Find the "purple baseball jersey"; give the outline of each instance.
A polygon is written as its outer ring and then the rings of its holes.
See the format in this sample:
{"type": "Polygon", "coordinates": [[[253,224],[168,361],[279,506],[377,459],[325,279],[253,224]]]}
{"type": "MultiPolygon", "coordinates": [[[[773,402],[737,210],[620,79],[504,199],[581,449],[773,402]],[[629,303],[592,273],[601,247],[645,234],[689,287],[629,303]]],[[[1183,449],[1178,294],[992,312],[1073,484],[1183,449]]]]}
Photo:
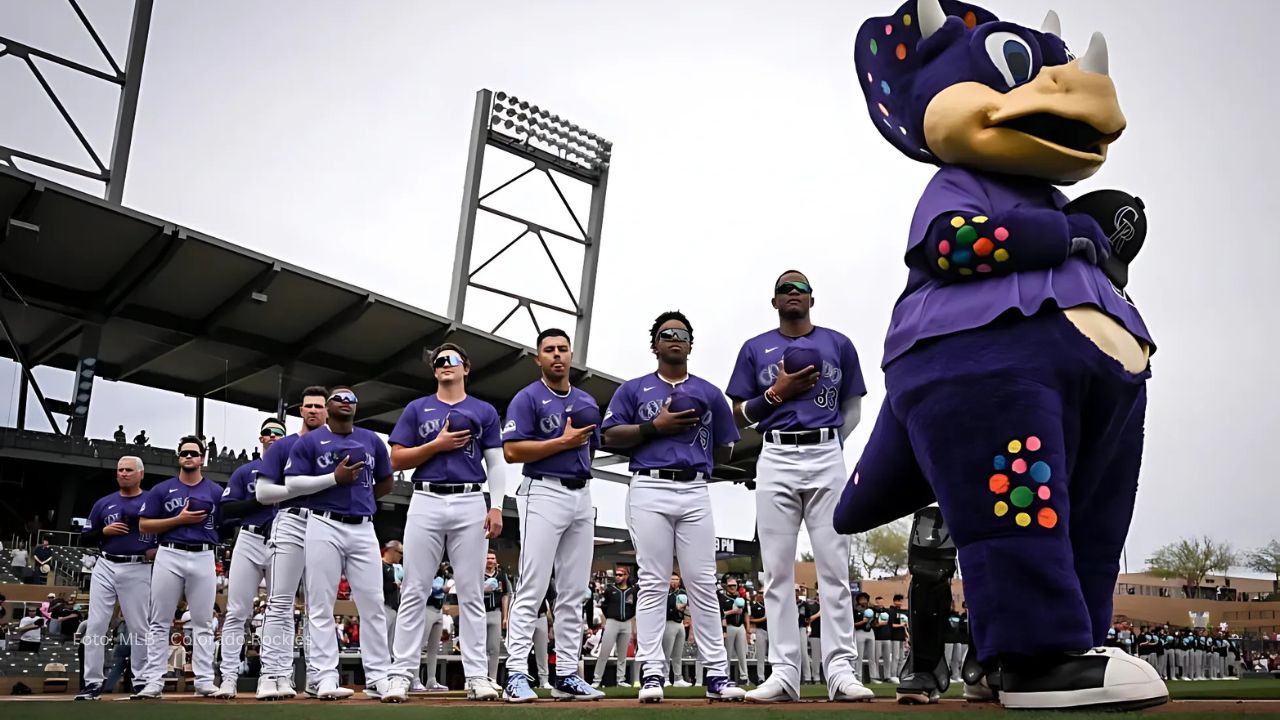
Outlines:
{"type": "Polygon", "coordinates": [[[485,401],[469,396],[453,405],[443,402],[435,394],[412,401],[403,412],[389,437],[389,443],[409,448],[421,446],[434,439],[443,428],[446,418],[451,411],[463,411],[479,422],[480,431],[473,434],[470,442],[458,450],[437,454],[415,469],[411,479],[416,482],[465,483],[483,483],[487,477],[482,462],[484,450],[501,446],[501,420],[495,408],[485,401]]]}
{"type": "MultiPolygon", "coordinates": [[[[572,387],[566,397],[551,390],[542,380],[537,380],[519,391],[508,406],[506,422],[501,431],[502,442],[529,440],[549,440],[563,435],[567,414],[586,406],[599,408],[593,397],[579,388],[572,387]]],[[[527,476],[548,476],[566,479],[587,479],[591,477],[591,460],[593,451],[600,446],[600,430],[598,426],[589,444],[570,450],[565,450],[533,463],[525,463],[523,472],[527,476]]]]}
{"type": "Polygon", "coordinates": [[[129,533],[125,535],[104,537],[100,547],[104,553],[116,555],[140,555],[156,547],[156,539],[154,535],[142,535],[139,529],[138,518],[147,495],[146,491],[133,497],[124,497],[117,492],[103,497],[95,503],[88,517],[88,524],[82,531],[102,530],[108,525],[119,522],[129,525],[129,533]]]}
{"type": "MultiPolygon", "coordinates": [[[[255,491],[257,481],[275,484],[285,484],[285,468],[287,464],[293,447],[303,436],[299,434],[291,434],[273,443],[259,462],[256,472],[255,491]]],[[[309,508],[311,496],[304,495],[283,501],[278,504],[276,508],[300,507],[309,508]]]]}
{"type": "MultiPolygon", "coordinates": [[[[792,431],[825,428],[839,428],[843,423],[841,405],[847,400],[865,395],[866,390],[856,350],[850,340],[840,332],[817,326],[806,337],[823,359],[816,395],[788,400],[756,426],[762,432],[774,430],[792,431]]],[[[735,400],[747,400],[761,395],[776,379],[779,365],[788,346],[799,339],[788,337],[774,329],[746,341],[740,351],[726,393],[735,400]]]]}
{"type": "MultiPolygon", "coordinates": [[[[255,498],[256,482],[265,459],[261,458],[242,465],[235,470],[229,480],[223,495],[224,501],[237,501],[255,498]]],[[[243,526],[250,525],[261,527],[268,525],[274,517],[276,512],[276,506],[270,505],[239,520],[239,525],[243,526]]]]}
{"type": "Polygon", "coordinates": [[[177,516],[190,501],[193,509],[207,509],[207,514],[204,522],[179,526],[159,535],[158,542],[165,542],[218,544],[218,511],[224,488],[205,477],[195,485],[187,485],[176,476],[158,484],[146,493],[144,502],[139,513],[140,517],[151,519],[164,519],[177,516]]]}
{"type": "Polygon", "coordinates": [[[323,511],[371,517],[377,510],[372,486],[379,480],[391,476],[392,472],[387,446],[374,432],[356,426],[349,435],[337,434],[325,425],[303,436],[293,445],[284,472],[286,478],[294,476],[316,476],[331,474],[350,452],[353,446],[363,451],[364,465],[356,482],[348,486],[334,486],[311,495],[307,506],[314,511],[323,511]]]}
{"type": "MultiPolygon", "coordinates": [[[[1016,309],[1026,316],[1035,315],[1046,302],[1064,309],[1087,304],[1097,307],[1123,325],[1132,334],[1156,349],[1140,313],[1107,278],[1101,268],[1076,255],[1054,269],[1021,272],[964,282],[945,283],[919,268],[911,267],[906,288],[894,309],[885,345],[883,367],[922,340],[984,326],[1008,310],[1016,309]]],[[[957,167],[942,167],[932,178],[917,206],[911,226],[907,252],[914,250],[924,239],[932,220],[947,212],[965,216],[995,215],[1017,208],[1061,209],[1067,201],[1064,195],[1046,183],[1018,182],[957,167]]]]}
{"type": "MultiPolygon", "coordinates": [[[[714,465],[713,452],[715,448],[734,444],[740,436],[727,401],[719,389],[699,377],[691,375],[679,385],[685,393],[700,397],[708,409],[694,432],[692,442],[676,436],[659,436],[632,448],[629,467],[632,472],[651,469],[690,469],[709,475],[714,465]]],[[[601,428],[602,432],[614,426],[643,423],[653,420],[667,401],[674,387],[655,372],[626,382],[613,394],[601,428]]]]}

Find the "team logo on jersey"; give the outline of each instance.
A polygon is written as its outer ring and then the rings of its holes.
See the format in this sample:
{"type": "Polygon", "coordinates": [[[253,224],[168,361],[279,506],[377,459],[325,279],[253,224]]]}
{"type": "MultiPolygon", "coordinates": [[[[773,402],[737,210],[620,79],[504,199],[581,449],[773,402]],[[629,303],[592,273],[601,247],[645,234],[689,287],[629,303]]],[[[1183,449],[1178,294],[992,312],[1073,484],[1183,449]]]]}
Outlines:
{"type": "Polygon", "coordinates": [[[504,426],[501,434],[504,435],[516,431],[517,425],[515,420],[509,420],[504,426]]]}
{"type": "Polygon", "coordinates": [[[418,433],[420,438],[424,440],[437,434],[443,426],[445,418],[439,417],[422,422],[418,427],[418,433]]]}
{"type": "MultiPolygon", "coordinates": [[[[327,469],[339,465],[346,456],[346,452],[327,452],[317,457],[315,463],[318,469],[327,469]]],[[[373,456],[366,452],[364,458],[358,462],[364,462],[364,466],[360,471],[359,484],[363,487],[369,487],[373,486],[372,477],[372,470],[375,460],[373,456]]]]}
{"type": "Polygon", "coordinates": [[[561,413],[552,413],[540,419],[540,428],[543,434],[550,435],[562,427],[563,419],[561,413]]]}
{"type": "MultiPolygon", "coordinates": [[[[695,440],[704,451],[711,445],[710,428],[704,425],[698,428],[695,440]]],[[[707,420],[703,422],[710,422],[707,420]]]]}
{"type": "Polygon", "coordinates": [[[170,497],[164,504],[164,511],[167,513],[171,513],[184,507],[187,503],[188,499],[185,495],[181,497],[170,497]]]}
{"type": "Polygon", "coordinates": [[[106,515],[103,520],[103,525],[105,526],[113,524],[120,521],[120,513],[111,513],[113,514],[106,515]]]}
{"type": "Polygon", "coordinates": [[[639,416],[642,422],[647,422],[653,420],[660,413],[663,403],[656,400],[651,400],[644,403],[639,409],[639,416]]]}

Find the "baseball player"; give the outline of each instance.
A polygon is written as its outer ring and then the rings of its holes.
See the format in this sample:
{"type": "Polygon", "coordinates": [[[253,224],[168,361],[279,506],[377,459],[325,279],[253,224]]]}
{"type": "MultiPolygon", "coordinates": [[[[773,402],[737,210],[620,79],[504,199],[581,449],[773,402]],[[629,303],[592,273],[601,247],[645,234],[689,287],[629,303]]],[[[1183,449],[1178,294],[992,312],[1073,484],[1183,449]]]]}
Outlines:
{"type": "Polygon", "coordinates": [[[661,580],[671,575],[673,555],[678,557],[690,603],[698,654],[707,670],[706,696],[714,700],[741,700],[744,692],[729,679],[716,594],[715,529],[706,482],[716,461],[726,461],[739,435],[723,393],[706,381],[688,373],[687,362],[694,334],[687,318],[678,311],[660,314],[649,331],[649,345],[657,360],[656,372],[625,382],[613,396],[602,425],[605,447],[630,450],[632,478],[627,498],[628,527],[636,550],[640,591],[637,618],[638,646],[636,661],[643,664],[643,683],[639,696],[641,702],[660,702],[663,698],[663,659],[662,647],[666,594],[661,580]]]}
{"type": "Polygon", "coordinates": [[[835,533],[833,512],[846,480],[842,444],[857,424],[865,388],[854,346],[845,335],[813,324],[809,315],[814,300],[810,283],[804,274],[793,270],[783,273],[774,284],[772,303],[779,317],[779,327],[748,340],[741,349],[728,388],[739,427],[756,425],[765,440],[757,466],[756,511],[765,578],[766,606],[774,621],[769,653],[772,673],[766,682],[746,695],[752,702],[784,702],[798,700],[804,647],[788,589],[794,586],[794,562],[800,522],[807,526],[818,572],[818,588],[824,602],[822,643],[829,698],[834,701],[869,701],[874,694],[862,685],[853,633],[852,601],[848,583],[849,538],[835,533]]]}
{"type": "MultiPolygon", "coordinates": [[[[552,693],[556,699],[597,700],[604,694],[588,686],[576,672],[585,622],[579,609],[586,598],[594,543],[594,515],[590,487],[593,450],[599,447],[599,407],[591,395],[569,383],[573,354],[567,332],[550,327],[538,334],[535,361],[542,376],[516,394],[509,405],[502,435],[504,457],[510,463],[523,463],[524,478],[515,494],[521,522],[520,580],[509,613],[506,699],[510,702],[534,701],[527,659],[535,634],[535,621],[545,625],[545,617],[537,612],[545,596],[555,596],[556,678],[552,693]]],[[[542,683],[549,683],[544,667],[540,667],[542,683]]]]}
{"type": "Polygon", "coordinates": [[[492,678],[497,676],[497,670],[503,645],[503,635],[507,629],[511,584],[505,572],[499,567],[496,554],[490,550],[486,556],[486,565],[483,582],[483,594],[486,619],[486,650],[488,677],[492,678]]]}
{"type": "Polygon", "coordinates": [[[506,465],[501,448],[501,420],[493,405],[466,394],[465,379],[471,367],[464,349],[449,342],[433,350],[432,363],[438,386],[436,394],[414,400],[406,407],[390,436],[392,464],[396,470],[413,470],[414,493],[406,517],[404,571],[395,637],[392,694],[403,698],[422,661],[421,651],[432,581],[446,549],[453,569],[459,613],[459,637],[468,699],[497,700],[502,690],[489,676],[486,654],[486,621],[483,587],[487,541],[501,534],[506,465]],[[482,485],[487,479],[490,491],[487,503],[482,485]]]}
{"type": "Polygon", "coordinates": [[[756,667],[756,684],[762,684],[766,677],[765,669],[768,652],[768,624],[767,611],[764,601],[764,589],[757,589],[753,601],[749,604],[748,629],[755,647],[756,667]]]}
{"type": "MultiPolygon", "coordinates": [[[[142,461],[133,455],[118,460],[116,474],[119,490],[100,499],[93,506],[82,534],[82,547],[100,547],[100,555],[91,575],[88,615],[84,633],[83,688],[76,700],[97,700],[103,691],[106,632],[117,602],[129,628],[146,628],[149,620],[151,565],[156,549],[155,536],[144,536],[139,531],[138,520],[145,495],[140,486],[145,473],[142,461]]],[[[130,655],[134,681],[143,676],[147,659],[146,646],[140,641],[144,631],[132,631],[126,642],[137,650],[130,655]]]]}
{"type": "MultiPolygon", "coordinates": [[[[327,419],[326,401],[329,394],[325,387],[311,386],[303,390],[300,400],[300,412],[303,424],[299,432],[277,440],[269,447],[258,468],[254,495],[261,503],[278,505],[278,511],[272,523],[269,541],[271,573],[268,583],[268,600],[261,633],[260,659],[262,668],[256,694],[258,700],[267,701],[294,698],[293,671],[296,625],[294,611],[296,597],[304,575],[306,531],[310,499],[298,484],[285,486],[285,469],[293,446],[305,435],[324,426],[327,419]]],[[[305,658],[307,666],[307,694],[313,697],[318,689],[313,656],[308,643],[305,658]]],[[[354,691],[338,686],[332,693],[334,700],[350,696],[354,691]]]]}
{"type": "Polygon", "coordinates": [[[447,686],[440,683],[439,678],[445,666],[444,661],[438,661],[441,639],[446,618],[443,609],[448,593],[447,565],[441,564],[432,582],[430,595],[426,600],[425,645],[426,655],[425,670],[420,669],[418,678],[413,684],[410,692],[443,692],[448,690],[447,686]],[[424,677],[430,677],[429,682],[423,682],[424,677]]]}
{"type": "Polygon", "coordinates": [[[748,613],[747,602],[739,593],[739,584],[735,578],[727,578],[724,585],[724,592],[720,599],[722,619],[725,635],[726,652],[730,662],[737,660],[737,683],[745,685],[749,683],[747,668],[747,640],[746,621],[748,613]]]}
{"type": "Polygon", "coordinates": [[[625,565],[618,565],[614,571],[614,583],[606,588],[603,593],[601,607],[605,620],[593,673],[594,677],[592,688],[601,688],[609,657],[616,654],[615,661],[616,681],[618,686],[625,686],[627,653],[633,633],[639,596],[637,588],[629,583],[631,570],[625,565]]]}
{"type": "Polygon", "coordinates": [[[688,604],[688,597],[683,587],[682,579],[679,573],[672,572],[666,604],[666,621],[662,645],[664,657],[670,666],[670,672],[676,686],[688,687],[689,683],[684,680],[683,663],[686,635],[684,623],[688,604]]]}
{"type": "Polygon", "coordinates": [[[179,475],[159,483],[146,493],[139,512],[139,532],[157,537],[159,546],[153,563],[148,630],[147,663],[139,679],[145,686],[132,699],[157,699],[162,697],[169,633],[180,598],[185,597],[191,618],[187,626],[192,632],[192,665],[196,680],[195,695],[211,697],[217,690],[214,681],[214,606],[216,587],[215,550],[218,545],[218,507],[222,497],[222,487],[201,475],[206,448],[196,436],[185,436],[178,443],[179,475]]]}
{"type": "Polygon", "coordinates": [[[294,444],[285,469],[286,487],[295,485],[310,495],[305,546],[307,614],[311,648],[316,669],[317,695],[322,700],[338,698],[338,644],[334,621],[336,592],[342,576],[346,576],[359,614],[361,630],[360,653],[366,680],[366,696],[386,702],[403,702],[404,693],[391,693],[391,658],[387,643],[387,619],[383,597],[380,548],[372,522],[377,498],[391,491],[393,479],[387,446],[369,429],[353,427],[359,399],[349,387],[340,386],[331,390],[326,403],[327,426],[308,433],[294,444]]]}
{"type": "MultiPolygon", "coordinates": [[[[537,618],[534,624],[532,640],[535,660],[537,667],[540,689],[550,690],[554,689],[550,681],[549,658],[549,644],[550,616],[555,605],[556,595],[554,576],[543,599],[539,604],[537,618]]],[[[508,647],[510,647],[510,638],[511,634],[509,629],[508,636],[508,647]]],[[[577,637],[581,638],[581,632],[577,637]]]]}
{"type": "MultiPolygon", "coordinates": [[[[221,683],[214,697],[221,699],[236,698],[236,688],[246,625],[251,618],[253,603],[260,585],[270,574],[270,549],[267,544],[267,535],[276,511],[275,506],[265,506],[255,499],[256,476],[263,462],[259,458],[234,470],[223,493],[222,512],[224,519],[235,519],[239,527],[232,553],[228,582],[226,612],[221,635],[221,683]]],[[[269,417],[260,426],[260,441],[264,454],[275,441],[287,434],[284,424],[275,417],[269,417]]]]}
{"type": "MultiPolygon", "coordinates": [[[[855,620],[854,631],[855,642],[861,664],[866,666],[867,670],[866,677],[870,679],[876,677],[875,670],[876,661],[875,648],[875,639],[872,628],[876,612],[870,608],[870,595],[865,592],[859,592],[855,597],[854,616],[855,620]]],[[[859,677],[864,676],[860,670],[859,677]]]]}

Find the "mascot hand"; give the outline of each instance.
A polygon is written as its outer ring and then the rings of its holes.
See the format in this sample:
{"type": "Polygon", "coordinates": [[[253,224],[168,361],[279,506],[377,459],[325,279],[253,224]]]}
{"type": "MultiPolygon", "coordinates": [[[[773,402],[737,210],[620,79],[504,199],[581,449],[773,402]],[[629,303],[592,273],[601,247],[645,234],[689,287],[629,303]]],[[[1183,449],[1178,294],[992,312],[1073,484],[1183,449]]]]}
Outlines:
{"type": "Polygon", "coordinates": [[[1067,219],[1071,246],[1068,254],[1083,256],[1092,264],[1097,265],[1111,254],[1109,241],[1096,220],[1091,215],[1081,214],[1068,214],[1067,219]]]}

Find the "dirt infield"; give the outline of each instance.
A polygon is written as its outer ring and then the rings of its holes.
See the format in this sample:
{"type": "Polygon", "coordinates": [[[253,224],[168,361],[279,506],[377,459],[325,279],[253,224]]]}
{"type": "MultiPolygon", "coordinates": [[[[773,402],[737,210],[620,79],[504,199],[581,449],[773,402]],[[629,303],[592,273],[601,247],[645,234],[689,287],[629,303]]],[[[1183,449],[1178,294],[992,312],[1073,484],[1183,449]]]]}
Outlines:
{"type": "MultiPolygon", "coordinates": [[[[740,703],[713,703],[698,699],[669,699],[658,705],[640,705],[635,699],[608,698],[595,702],[558,702],[546,700],[519,705],[520,709],[546,709],[549,713],[570,708],[574,711],[603,711],[648,708],[660,708],[671,711],[721,709],[734,712],[762,712],[783,710],[789,712],[842,712],[963,713],[1004,712],[1001,706],[947,699],[936,704],[923,706],[901,705],[890,699],[881,698],[871,702],[855,703],[831,703],[819,700],[806,700],[780,705],[760,705],[740,703]]],[[[242,695],[230,701],[171,695],[160,701],[130,702],[126,694],[103,696],[103,702],[127,702],[138,709],[158,706],[185,705],[215,706],[226,705],[250,705],[267,711],[271,708],[290,708],[307,705],[321,712],[345,707],[376,706],[387,709],[400,708],[410,712],[413,708],[466,708],[499,710],[510,706],[501,703],[468,701],[459,693],[411,698],[409,702],[398,705],[381,705],[357,696],[347,700],[328,702],[305,699],[259,703],[250,695],[242,695]]],[[[1207,715],[1223,713],[1280,716],[1280,700],[1175,700],[1142,712],[1207,715]]],[[[0,703],[55,702],[72,701],[73,695],[0,697],[0,703]]],[[[82,707],[94,707],[86,703],[82,707]]]]}

